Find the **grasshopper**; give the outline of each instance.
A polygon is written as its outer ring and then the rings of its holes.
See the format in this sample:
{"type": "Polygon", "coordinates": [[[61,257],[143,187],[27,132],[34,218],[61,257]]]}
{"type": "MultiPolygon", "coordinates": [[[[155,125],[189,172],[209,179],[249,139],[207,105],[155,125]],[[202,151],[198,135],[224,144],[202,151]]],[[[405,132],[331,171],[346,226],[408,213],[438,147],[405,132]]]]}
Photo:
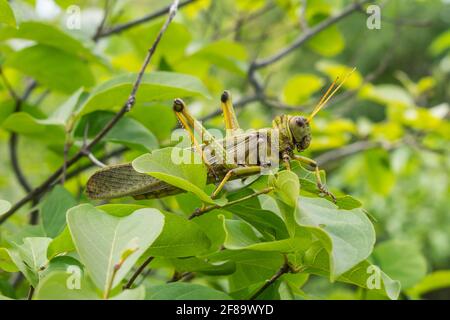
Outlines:
{"type": "MultiPolygon", "coordinates": [[[[318,189],[322,195],[331,197],[335,201],[334,195],[330,193],[322,182],[318,165],[314,160],[294,153],[294,151],[301,152],[309,147],[311,140],[310,124],[315,115],[319,112],[343,84],[353,71],[350,71],[339,84],[339,77],[332,83],[308,117],[284,115],[278,116],[272,122],[272,128],[261,129],[245,134],[240,134],[240,127],[234,110],[230,93],[226,90],[221,97],[221,103],[227,135],[225,139],[217,140],[189,113],[185,104],[181,99],[174,99],[173,109],[177,118],[181,125],[188,133],[194,150],[201,155],[204,162],[208,169],[208,183],[218,183],[210,198],[216,198],[222,190],[228,181],[259,174],[265,166],[270,165],[270,157],[263,156],[259,153],[250,161],[250,152],[260,149],[262,145],[270,146],[275,130],[278,134],[276,154],[272,155],[290,171],[290,160],[297,160],[306,165],[314,171],[318,189]],[[201,144],[196,138],[195,133],[207,138],[208,142],[201,144]],[[214,147],[215,152],[206,152],[208,147],[214,147]],[[236,158],[236,153],[243,155],[240,160],[236,158]]],[[[134,170],[131,163],[108,166],[94,173],[87,182],[87,195],[92,199],[108,199],[131,196],[137,199],[145,199],[160,198],[185,192],[183,190],[143,173],[134,170]]]]}

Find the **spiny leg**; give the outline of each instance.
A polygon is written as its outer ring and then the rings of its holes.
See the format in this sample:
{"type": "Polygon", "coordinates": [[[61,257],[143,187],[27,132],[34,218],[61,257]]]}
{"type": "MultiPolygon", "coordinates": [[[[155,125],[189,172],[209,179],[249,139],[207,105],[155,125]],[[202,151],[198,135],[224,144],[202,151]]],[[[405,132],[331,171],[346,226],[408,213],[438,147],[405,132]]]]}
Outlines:
{"type": "Polygon", "coordinates": [[[326,187],[322,182],[320,175],[320,171],[316,161],[312,159],[302,156],[298,155],[294,155],[294,159],[299,161],[300,162],[308,165],[314,169],[315,177],[316,177],[317,185],[318,189],[324,194],[329,196],[332,198],[333,202],[336,202],[336,198],[332,193],[328,191],[326,187]]]}
{"type": "Polygon", "coordinates": [[[186,131],[189,133],[191,141],[194,145],[197,151],[201,156],[205,164],[213,175],[218,179],[218,178],[202,147],[195,137],[195,132],[201,136],[202,140],[205,136],[206,140],[203,142],[207,146],[212,144],[216,151],[216,154],[221,152],[224,157],[225,155],[225,151],[221,145],[217,143],[214,137],[196,120],[190,115],[184,102],[180,99],[175,99],[173,106],[174,111],[177,118],[186,131]]]}
{"type": "Polygon", "coordinates": [[[193,131],[194,124],[191,118],[186,116],[186,107],[184,103],[181,99],[175,99],[173,105],[173,109],[178,120],[182,126],[184,130],[188,132],[191,141],[194,145],[198,152],[201,156],[206,165],[209,167],[210,165],[208,161],[204,155],[203,151],[200,145],[195,136],[194,129],[193,131]]]}
{"type": "Polygon", "coordinates": [[[291,170],[290,163],[291,158],[289,154],[285,152],[282,155],[283,164],[285,165],[286,169],[290,171],[291,170]]]}
{"type": "Polygon", "coordinates": [[[246,167],[239,167],[229,170],[214,191],[211,196],[212,199],[216,198],[217,196],[223,188],[227,181],[228,181],[233,177],[237,177],[247,175],[255,174],[260,172],[262,167],[258,166],[248,166],[246,167]]]}

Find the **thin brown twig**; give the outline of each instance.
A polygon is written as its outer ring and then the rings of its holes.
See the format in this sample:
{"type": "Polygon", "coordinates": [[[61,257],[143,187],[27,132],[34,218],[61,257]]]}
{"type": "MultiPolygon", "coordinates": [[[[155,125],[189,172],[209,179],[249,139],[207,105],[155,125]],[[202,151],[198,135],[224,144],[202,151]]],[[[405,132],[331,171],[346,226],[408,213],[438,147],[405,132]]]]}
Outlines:
{"type": "MultiPolygon", "coordinates": [[[[11,164],[15,175],[17,179],[22,187],[26,192],[29,192],[33,189],[25,177],[20,166],[18,157],[17,153],[18,143],[18,135],[16,132],[12,132],[9,139],[9,149],[11,164]]],[[[37,86],[37,82],[33,80],[26,88],[25,91],[21,97],[18,97],[16,94],[15,108],[14,112],[20,112],[24,101],[26,101],[36,87],[37,86]]]]}
{"type": "Polygon", "coordinates": [[[27,297],[27,300],[32,300],[33,296],[35,290],[33,286],[30,286],[29,289],[27,297]]]}
{"type": "Polygon", "coordinates": [[[150,264],[153,260],[154,258],[155,257],[151,256],[150,257],[146,259],[142,265],[134,272],[132,276],[123,288],[124,289],[130,289],[137,278],[145,269],[149,263],[150,264]]]}
{"type": "Polygon", "coordinates": [[[190,220],[192,219],[200,216],[215,209],[223,208],[228,207],[241,202],[260,195],[269,193],[269,192],[273,191],[274,187],[269,187],[256,192],[238,199],[227,203],[224,205],[212,205],[203,207],[196,210],[190,215],[188,219],[190,220]]]}
{"type": "MultiPolygon", "coordinates": [[[[175,0],[172,5],[169,11],[169,15],[150,48],[147,54],[133,86],[132,90],[127,100],[119,111],[92,140],[92,141],[79,151],[66,162],[66,168],[68,168],[78,161],[98,143],[117,123],[134,105],[136,100],[136,94],[139,88],[145,71],[163,35],[176,14],[178,7],[178,0],[175,0]]],[[[0,217],[0,225],[4,222],[26,203],[38,197],[48,189],[61,175],[64,169],[64,165],[59,168],[39,186],[32,190],[23,198],[13,205],[9,211],[0,217]]]]}
{"type": "MultiPolygon", "coordinates": [[[[84,165],[80,166],[75,169],[68,172],[66,176],[66,180],[68,180],[91,168],[95,166],[95,165],[90,158],[91,161],[88,163],[84,165]]],[[[102,163],[103,163],[112,158],[117,157],[121,155],[129,149],[126,147],[121,147],[102,156],[97,159],[102,163]]]]}
{"type": "Polygon", "coordinates": [[[371,0],[362,0],[360,1],[356,1],[345,8],[339,13],[329,18],[315,26],[309,29],[296,38],[292,43],[278,52],[271,56],[267,58],[255,61],[252,67],[255,70],[265,67],[276,62],[284,57],[296,49],[301,46],[307,41],[317,34],[351,14],[359,9],[364,4],[371,0]]]}
{"type": "Polygon", "coordinates": [[[284,260],[285,260],[283,264],[280,268],[270,279],[265,282],[263,286],[258,289],[255,293],[250,296],[249,300],[254,300],[260,296],[263,292],[278,280],[281,276],[285,274],[293,271],[290,265],[286,256],[284,256],[284,260]]]}
{"type": "Polygon", "coordinates": [[[105,0],[104,5],[103,15],[101,21],[98,26],[95,33],[92,38],[93,41],[96,42],[100,39],[99,38],[105,27],[105,26],[108,16],[110,9],[110,0],[105,0]]]}
{"type": "MultiPolygon", "coordinates": [[[[114,34],[118,34],[133,27],[135,27],[141,24],[155,19],[159,17],[163,16],[169,12],[171,6],[167,6],[150,14],[142,17],[135,20],[114,26],[99,33],[97,39],[103,38],[114,34]]],[[[186,0],[179,3],[178,8],[181,8],[198,0],[186,0]]]]}

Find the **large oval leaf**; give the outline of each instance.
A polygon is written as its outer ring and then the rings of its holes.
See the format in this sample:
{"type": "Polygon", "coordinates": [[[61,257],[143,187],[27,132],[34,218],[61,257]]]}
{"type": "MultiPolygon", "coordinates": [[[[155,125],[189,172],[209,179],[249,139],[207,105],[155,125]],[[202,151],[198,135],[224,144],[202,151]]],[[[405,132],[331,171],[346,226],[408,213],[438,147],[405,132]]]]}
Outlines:
{"type": "MultiPolygon", "coordinates": [[[[208,91],[200,80],[189,75],[169,72],[151,72],[143,76],[140,88],[135,99],[140,103],[144,103],[162,100],[170,100],[179,97],[202,96],[209,97],[208,91]]],[[[127,99],[138,74],[124,74],[110,80],[102,84],[94,89],[91,96],[82,108],[81,115],[85,114],[98,110],[116,110],[120,108],[127,99]]]]}
{"type": "MultiPolygon", "coordinates": [[[[210,240],[200,227],[195,223],[175,214],[167,212],[163,212],[165,219],[163,231],[147,251],[146,255],[169,257],[184,257],[197,255],[207,250],[210,246],[210,240]]],[[[137,210],[146,207],[133,204],[108,204],[97,207],[111,215],[121,217],[127,216],[137,210]]]]}
{"type": "Polygon", "coordinates": [[[16,27],[16,22],[14,14],[10,6],[6,0],[0,0],[0,24],[4,24],[9,25],[13,27],[16,27]]]}
{"type": "MultiPolygon", "coordinates": [[[[18,29],[14,28],[0,28],[0,40],[4,40],[16,38],[19,39],[31,40],[44,45],[51,46],[57,49],[65,51],[70,54],[74,55],[94,61],[98,59],[92,52],[90,48],[86,46],[81,42],[65,32],[49,24],[35,21],[23,21],[18,29]]],[[[89,40],[89,45],[93,45],[92,41],[89,40]]]]}
{"type": "Polygon", "coordinates": [[[179,188],[193,193],[198,196],[201,200],[209,203],[213,203],[212,199],[205,193],[204,189],[206,185],[207,173],[206,166],[202,163],[198,161],[187,164],[174,161],[173,157],[179,155],[182,151],[193,155],[188,159],[193,159],[197,155],[187,150],[183,150],[176,148],[163,148],[165,149],[155,150],[150,154],[146,154],[139,157],[132,162],[133,168],[140,173],[145,173],[179,188]]]}
{"type": "Polygon", "coordinates": [[[45,45],[37,45],[28,47],[9,55],[4,65],[16,69],[34,78],[40,83],[52,89],[67,93],[71,93],[81,87],[91,87],[95,82],[94,77],[87,63],[75,56],[64,51],[45,45]]]}
{"type": "Polygon", "coordinates": [[[371,254],[375,241],[375,231],[372,224],[362,209],[345,210],[339,209],[330,202],[324,199],[314,198],[300,197],[295,217],[298,224],[310,229],[323,244],[330,256],[330,278],[334,279],[365,259],[371,254]]]}
{"type": "Polygon", "coordinates": [[[157,209],[140,209],[128,216],[120,218],[109,215],[88,204],[83,204],[69,210],[67,214],[67,222],[71,235],[80,258],[97,287],[105,292],[111,279],[114,267],[122,258],[123,254],[131,249],[135,248],[134,252],[130,254],[115,275],[112,287],[116,286],[127,274],[141,255],[154,241],[162,231],[164,223],[164,217],[157,209]]]}

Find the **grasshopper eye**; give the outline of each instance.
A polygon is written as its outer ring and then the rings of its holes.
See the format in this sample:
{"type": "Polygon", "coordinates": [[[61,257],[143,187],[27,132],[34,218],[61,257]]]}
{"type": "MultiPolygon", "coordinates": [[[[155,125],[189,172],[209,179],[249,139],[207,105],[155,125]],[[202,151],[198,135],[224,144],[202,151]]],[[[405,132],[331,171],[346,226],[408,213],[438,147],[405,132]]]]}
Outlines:
{"type": "Polygon", "coordinates": [[[307,122],[305,118],[303,117],[297,117],[295,121],[298,126],[303,127],[304,127],[307,122]]]}

